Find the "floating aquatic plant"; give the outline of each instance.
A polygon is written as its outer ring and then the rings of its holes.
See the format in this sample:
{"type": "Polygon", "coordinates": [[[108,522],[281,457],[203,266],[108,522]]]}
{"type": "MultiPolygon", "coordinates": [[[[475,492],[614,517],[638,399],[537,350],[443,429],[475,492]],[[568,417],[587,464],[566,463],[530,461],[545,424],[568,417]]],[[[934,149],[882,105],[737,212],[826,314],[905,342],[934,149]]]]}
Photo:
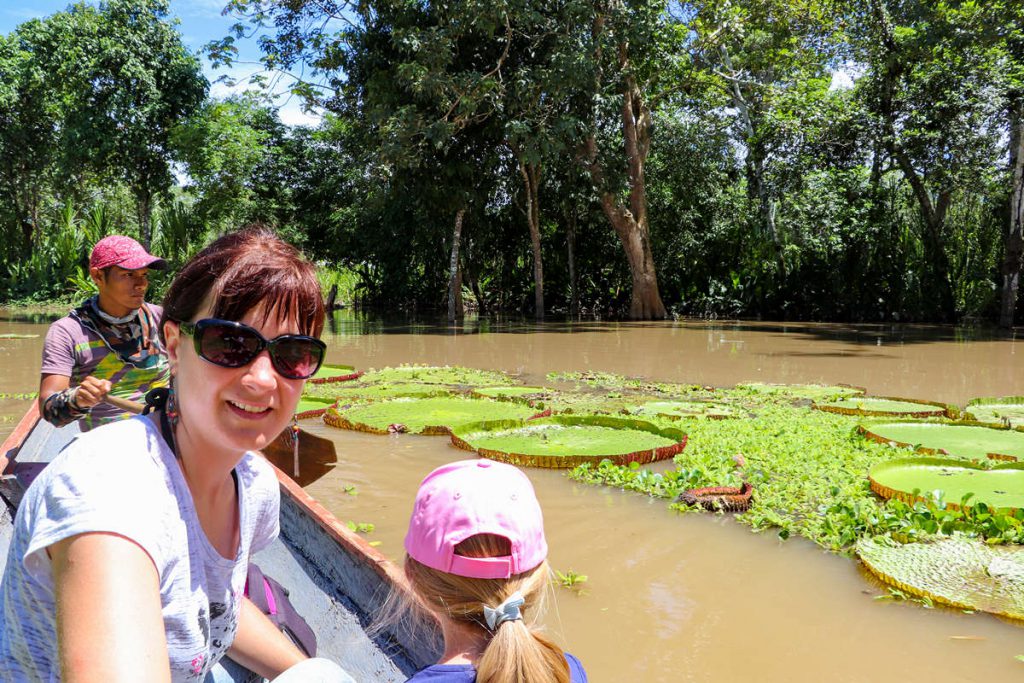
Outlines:
{"type": "Polygon", "coordinates": [[[959,423],[893,422],[861,425],[857,428],[866,438],[903,447],[912,446],[918,453],[950,455],[968,458],[982,458],[994,456],[1004,459],[1014,459],[1024,456],[1024,431],[983,425],[959,423]]]}
{"type": "Polygon", "coordinates": [[[739,412],[734,407],[721,403],[694,400],[686,401],[681,400],[673,401],[660,400],[647,402],[640,405],[632,406],[627,409],[632,414],[644,416],[656,416],[670,419],[691,418],[722,419],[739,417],[739,412]]]}
{"type": "Polygon", "coordinates": [[[897,398],[881,397],[855,396],[828,401],[818,401],[813,404],[814,409],[848,415],[875,416],[892,416],[921,418],[928,417],[945,417],[954,418],[958,416],[959,410],[954,406],[936,402],[897,398]]]}
{"type": "Polygon", "coordinates": [[[329,409],[323,418],[326,423],[338,427],[379,434],[398,433],[447,434],[451,429],[464,424],[490,419],[525,419],[534,415],[537,411],[523,404],[462,397],[404,397],[378,401],[361,401],[329,409]]]}
{"type": "Polygon", "coordinates": [[[362,371],[356,371],[355,366],[332,364],[324,364],[313,377],[307,381],[312,384],[317,384],[341,382],[355,380],[362,376],[362,371]]]}
{"type": "Polygon", "coordinates": [[[575,466],[584,462],[597,463],[604,459],[623,464],[634,462],[646,463],[671,457],[682,450],[686,442],[686,435],[678,429],[659,427],[649,422],[629,418],[598,416],[555,416],[519,423],[511,421],[497,421],[469,424],[453,430],[452,443],[463,449],[476,451],[481,456],[525,466],[562,468],[575,466]]]}
{"type": "Polygon", "coordinates": [[[807,399],[817,401],[827,401],[849,396],[857,396],[866,393],[866,389],[845,385],[791,384],[777,384],[753,382],[735,385],[737,390],[748,393],[799,399],[807,399]]]}
{"type": "Polygon", "coordinates": [[[514,380],[506,374],[501,372],[456,366],[403,365],[396,367],[388,367],[367,372],[362,378],[364,382],[412,382],[430,384],[473,386],[493,386],[514,384],[514,380]]]}
{"type": "Polygon", "coordinates": [[[896,497],[910,503],[926,499],[922,492],[947,500],[947,506],[959,507],[957,501],[974,500],[995,509],[1005,508],[1012,509],[1024,507],[1024,463],[1014,463],[998,465],[990,468],[973,462],[930,457],[920,457],[891,460],[874,465],[869,473],[872,491],[886,499],[896,497]]]}
{"type": "Polygon", "coordinates": [[[1024,620],[1024,550],[1017,548],[994,547],[979,541],[956,537],[928,542],[901,544],[887,538],[863,538],[856,544],[856,552],[866,567],[882,581],[906,593],[928,599],[936,603],[965,610],[987,612],[1015,620],[1024,620]]]}
{"type": "Polygon", "coordinates": [[[313,397],[345,401],[360,399],[377,399],[399,397],[418,397],[451,395],[453,391],[443,385],[406,382],[393,383],[389,382],[382,382],[369,384],[360,382],[347,384],[329,384],[307,385],[304,394],[313,397]]]}
{"type": "Polygon", "coordinates": [[[334,402],[332,399],[323,399],[303,396],[300,400],[296,408],[295,419],[304,419],[323,415],[326,411],[334,402]]]}
{"type": "Polygon", "coordinates": [[[532,403],[546,399],[553,394],[553,390],[544,387],[515,385],[516,386],[479,387],[472,390],[471,396],[504,400],[515,400],[532,403]]]}
{"type": "Polygon", "coordinates": [[[1010,396],[998,398],[979,398],[969,401],[965,410],[965,417],[969,419],[984,423],[991,423],[1011,427],[1024,427],[1024,397],[1018,396],[1010,396]]]}

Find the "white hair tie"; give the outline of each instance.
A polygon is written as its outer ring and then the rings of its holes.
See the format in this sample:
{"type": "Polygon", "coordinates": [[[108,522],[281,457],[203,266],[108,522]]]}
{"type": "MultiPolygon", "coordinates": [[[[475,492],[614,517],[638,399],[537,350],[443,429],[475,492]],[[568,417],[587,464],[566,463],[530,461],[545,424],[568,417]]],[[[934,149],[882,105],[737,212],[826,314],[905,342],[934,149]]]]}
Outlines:
{"type": "Polygon", "coordinates": [[[495,608],[484,605],[483,607],[485,619],[489,629],[494,632],[500,625],[506,621],[514,621],[522,619],[520,608],[525,601],[521,593],[517,591],[495,608]]]}

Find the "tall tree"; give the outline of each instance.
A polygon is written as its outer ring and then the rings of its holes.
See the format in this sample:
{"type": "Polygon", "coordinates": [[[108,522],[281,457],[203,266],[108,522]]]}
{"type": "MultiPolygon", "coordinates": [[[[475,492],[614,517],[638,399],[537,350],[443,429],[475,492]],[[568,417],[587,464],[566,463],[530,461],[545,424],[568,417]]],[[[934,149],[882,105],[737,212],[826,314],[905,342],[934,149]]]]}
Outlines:
{"type": "Polygon", "coordinates": [[[713,85],[725,99],[734,115],[733,135],[744,155],[747,194],[758,232],[769,240],[777,278],[784,283],[787,268],[784,256],[784,237],[777,218],[779,198],[782,191],[779,180],[795,139],[806,136],[806,123],[814,119],[814,112],[827,95],[830,82],[830,68],[835,60],[838,37],[831,0],[811,0],[734,3],[727,0],[709,0],[694,4],[696,38],[693,44],[698,66],[705,70],[708,85],[713,85]]]}
{"type": "Polygon", "coordinates": [[[668,314],[661,298],[651,243],[647,201],[646,164],[650,152],[653,117],[652,105],[665,80],[677,74],[675,60],[679,36],[666,11],[666,3],[659,0],[624,2],[620,0],[600,0],[592,4],[589,39],[584,44],[589,53],[580,57],[592,82],[590,86],[592,114],[583,143],[582,160],[597,191],[603,212],[617,235],[627,258],[632,280],[629,317],[633,319],[665,318],[668,314]],[[621,140],[621,148],[611,152],[612,140],[621,140]]]}
{"type": "Polygon", "coordinates": [[[95,7],[82,2],[47,20],[65,26],[53,48],[50,72],[53,86],[60,88],[68,104],[63,125],[68,174],[80,165],[121,178],[132,190],[143,244],[148,245],[151,238],[151,218],[155,197],[169,189],[173,181],[169,137],[173,126],[196,111],[206,95],[207,85],[197,58],[189,52],[169,15],[169,0],[108,0],[95,7]]]}
{"type": "Polygon", "coordinates": [[[986,43],[977,41],[983,14],[980,3],[897,2],[893,0],[870,0],[866,9],[856,3],[850,19],[854,29],[856,54],[867,67],[864,86],[884,153],[902,173],[918,205],[922,226],[921,239],[937,301],[937,313],[942,319],[953,321],[957,315],[950,274],[950,261],[946,249],[947,218],[957,192],[993,171],[999,152],[998,135],[1000,112],[999,79],[992,76],[1000,71],[999,57],[986,43]]]}

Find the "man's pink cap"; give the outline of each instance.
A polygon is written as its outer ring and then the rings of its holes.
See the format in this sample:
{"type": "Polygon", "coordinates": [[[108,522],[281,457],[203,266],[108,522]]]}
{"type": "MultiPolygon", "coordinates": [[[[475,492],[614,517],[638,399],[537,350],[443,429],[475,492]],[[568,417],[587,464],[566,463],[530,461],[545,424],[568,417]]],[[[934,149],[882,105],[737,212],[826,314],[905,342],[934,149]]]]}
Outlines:
{"type": "Polygon", "coordinates": [[[129,237],[121,235],[110,235],[97,242],[92,251],[90,259],[90,268],[96,268],[101,269],[113,266],[118,266],[127,270],[136,270],[144,268],[162,269],[166,267],[166,263],[164,259],[148,253],[139,242],[129,237]]]}
{"type": "Polygon", "coordinates": [[[436,469],[425,478],[419,487],[404,546],[410,556],[428,567],[459,576],[485,579],[506,578],[536,568],[547,556],[542,513],[530,480],[522,471],[510,465],[485,459],[456,461],[436,469]],[[455,554],[455,548],[460,542],[479,534],[492,534],[509,539],[512,554],[506,557],[470,558],[455,554]]]}

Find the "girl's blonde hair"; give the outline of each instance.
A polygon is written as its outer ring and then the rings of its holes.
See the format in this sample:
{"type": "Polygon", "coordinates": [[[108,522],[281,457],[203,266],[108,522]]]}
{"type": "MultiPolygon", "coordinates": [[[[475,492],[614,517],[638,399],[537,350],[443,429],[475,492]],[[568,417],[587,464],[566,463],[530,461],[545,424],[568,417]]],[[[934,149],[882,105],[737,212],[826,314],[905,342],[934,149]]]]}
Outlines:
{"type": "MultiPolygon", "coordinates": [[[[405,570],[416,598],[423,608],[439,616],[480,631],[489,640],[476,666],[478,683],[570,683],[568,665],[563,652],[534,626],[550,586],[550,570],[546,560],[533,569],[506,579],[483,579],[462,577],[429,567],[406,555],[405,570]],[[492,634],[487,627],[483,611],[484,604],[494,608],[518,591],[524,596],[523,620],[502,622],[492,634]]],[[[502,557],[510,554],[509,540],[490,534],[480,534],[465,540],[455,548],[457,554],[469,557],[502,557]]]]}

